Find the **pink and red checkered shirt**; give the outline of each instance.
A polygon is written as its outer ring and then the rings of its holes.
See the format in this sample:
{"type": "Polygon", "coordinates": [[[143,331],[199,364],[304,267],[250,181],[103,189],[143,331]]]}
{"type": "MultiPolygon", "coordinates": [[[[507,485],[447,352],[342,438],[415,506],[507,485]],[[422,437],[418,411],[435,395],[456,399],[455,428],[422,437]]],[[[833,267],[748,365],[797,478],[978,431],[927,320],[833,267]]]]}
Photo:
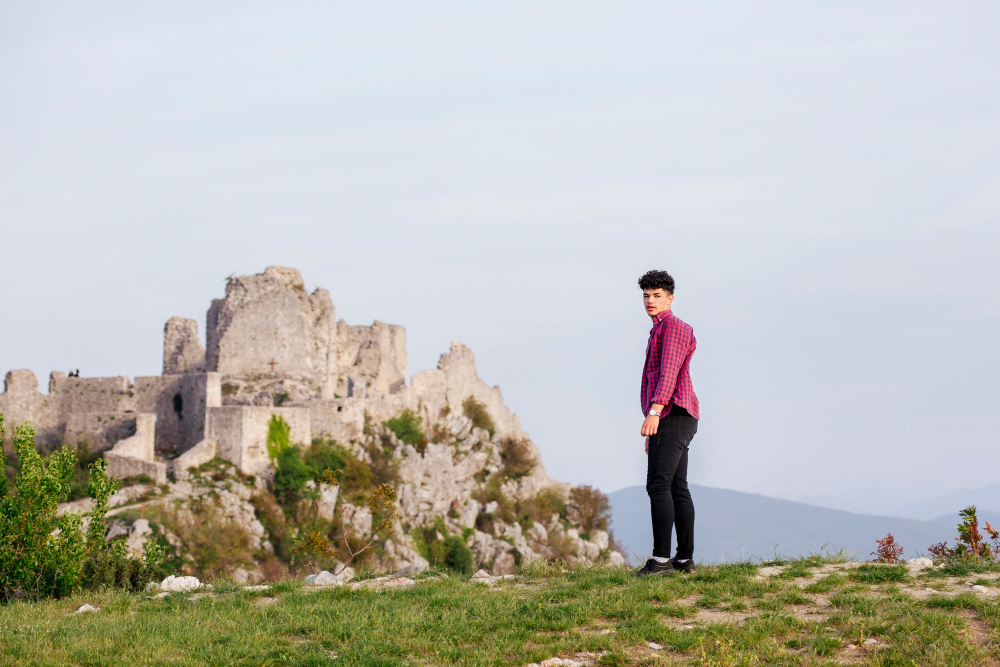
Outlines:
{"type": "Polygon", "coordinates": [[[647,414],[653,403],[664,405],[662,416],[666,416],[673,404],[683,407],[695,418],[699,418],[699,403],[694,391],[689,370],[690,359],[696,348],[696,341],[692,327],[673,315],[672,311],[666,310],[657,315],[650,333],[642,379],[641,398],[643,413],[647,414]]]}

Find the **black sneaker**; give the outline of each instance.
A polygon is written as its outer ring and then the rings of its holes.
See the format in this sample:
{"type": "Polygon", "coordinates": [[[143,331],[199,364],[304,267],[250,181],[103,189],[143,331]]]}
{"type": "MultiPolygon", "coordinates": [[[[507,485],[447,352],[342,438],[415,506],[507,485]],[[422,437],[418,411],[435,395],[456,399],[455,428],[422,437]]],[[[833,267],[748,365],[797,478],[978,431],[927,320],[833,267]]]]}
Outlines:
{"type": "Polygon", "coordinates": [[[667,562],[662,563],[650,558],[643,567],[634,571],[635,576],[644,576],[658,574],[665,574],[675,571],[672,562],[668,560],[667,562]]]}
{"type": "Polygon", "coordinates": [[[687,574],[694,574],[696,571],[693,560],[689,559],[683,562],[679,562],[676,558],[671,560],[671,564],[674,570],[687,574]]]}

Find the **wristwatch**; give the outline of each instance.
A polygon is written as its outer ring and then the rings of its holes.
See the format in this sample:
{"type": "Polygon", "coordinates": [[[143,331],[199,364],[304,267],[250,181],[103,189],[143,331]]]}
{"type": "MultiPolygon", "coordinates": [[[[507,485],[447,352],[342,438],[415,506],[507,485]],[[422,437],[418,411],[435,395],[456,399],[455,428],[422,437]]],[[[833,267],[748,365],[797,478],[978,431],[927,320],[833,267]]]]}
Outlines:
{"type": "Polygon", "coordinates": [[[650,409],[648,413],[649,416],[655,416],[659,417],[660,416],[660,412],[659,412],[654,409],[650,409]]]}

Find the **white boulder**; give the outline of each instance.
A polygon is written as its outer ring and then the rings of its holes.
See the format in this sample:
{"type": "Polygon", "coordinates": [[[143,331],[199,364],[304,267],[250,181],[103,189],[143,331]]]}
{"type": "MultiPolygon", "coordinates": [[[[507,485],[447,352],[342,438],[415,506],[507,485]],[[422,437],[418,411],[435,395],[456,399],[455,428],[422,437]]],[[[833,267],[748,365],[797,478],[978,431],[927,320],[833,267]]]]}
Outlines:
{"type": "Polygon", "coordinates": [[[168,592],[189,592],[200,588],[204,585],[195,577],[191,576],[184,576],[178,577],[170,575],[160,583],[160,590],[168,592]]]}

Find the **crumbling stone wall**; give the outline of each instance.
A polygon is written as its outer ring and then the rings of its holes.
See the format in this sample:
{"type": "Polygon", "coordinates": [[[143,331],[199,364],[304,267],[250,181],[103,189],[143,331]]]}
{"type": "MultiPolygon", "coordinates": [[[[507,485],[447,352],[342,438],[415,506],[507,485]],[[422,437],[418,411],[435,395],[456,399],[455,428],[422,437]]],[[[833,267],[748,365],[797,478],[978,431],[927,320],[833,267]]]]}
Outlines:
{"type": "Polygon", "coordinates": [[[311,385],[317,398],[333,398],[336,379],[336,330],[334,306],[327,291],[320,288],[308,295],[298,269],[271,266],[261,274],[233,278],[228,282],[224,299],[214,300],[208,313],[206,367],[221,374],[223,379],[273,375],[294,377],[311,385]]]}
{"type": "Polygon", "coordinates": [[[407,367],[406,336],[405,327],[387,324],[376,320],[371,326],[358,325],[352,326],[342,320],[337,323],[337,357],[339,369],[336,393],[343,397],[364,397],[398,392],[405,384],[407,367]]]}
{"type": "Polygon", "coordinates": [[[205,351],[198,337],[198,326],[195,320],[179,317],[172,317],[165,325],[164,336],[163,374],[199,373],[205,371],[205,351]]]}
{"type": "Polygon", "coordinates": [[[161,452],[180,453],[203,439],[206,408],[221,405],[220,381],[216,373],[138,377],[133,381],[123,376],[108,378],[67,377],[65,372],[51,372],[48,394],[40,394],[35,373],[26,370],[8,372],[4,393],[0,394],[0,409],[9,427],[28,421],[37,426],[36,443],[48,449],[63,445],[74,447],[86,442],[89,452],[103,452],[120,440],[134,436],[136,413],[156,414],[156,445],[161,452]]]}

